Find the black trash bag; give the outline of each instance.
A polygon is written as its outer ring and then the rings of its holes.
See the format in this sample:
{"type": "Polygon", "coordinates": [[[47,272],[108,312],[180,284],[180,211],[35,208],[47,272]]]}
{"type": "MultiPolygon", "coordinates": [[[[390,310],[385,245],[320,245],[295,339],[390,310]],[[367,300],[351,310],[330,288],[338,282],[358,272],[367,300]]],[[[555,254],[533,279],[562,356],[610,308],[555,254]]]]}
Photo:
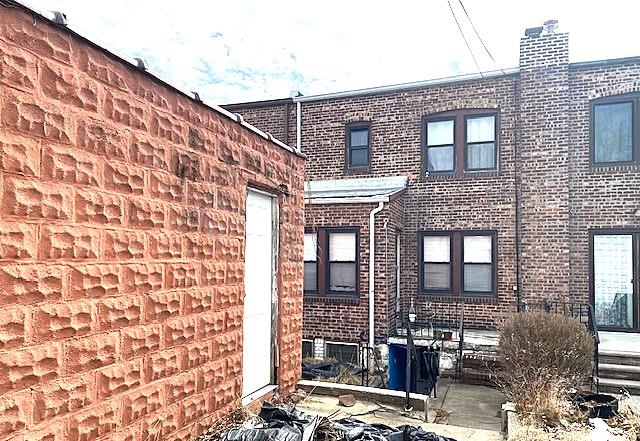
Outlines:
{"type": "Polygon", "coordinates": [[[335,363],[302,363],[302,377],[306,379],[323,378],[332,378],[338,376],[340,372],[340,365],[335,363]]]}
{"type": "Polygon", "coordinates": [[[308,415],[293,408],[283,407],[276,406],[268,402],[264,402],[259,415],[266,423],[268,427],[244,428],[233,429],[226,433],[223,440],[226,441],[312,441],[317,427],[321,420],[321,417],[308,415]]]}
{"type": "Polygon", "coordinates": [[[438,435],[432,432],[425,432],[422,428],[406,425],[401,426],[394,428],[381,424],[368,424],[353,418],[345,418],[335,422],[334,425],[345,432],[344,441],[457,441],[454,439],[438,435]]]}

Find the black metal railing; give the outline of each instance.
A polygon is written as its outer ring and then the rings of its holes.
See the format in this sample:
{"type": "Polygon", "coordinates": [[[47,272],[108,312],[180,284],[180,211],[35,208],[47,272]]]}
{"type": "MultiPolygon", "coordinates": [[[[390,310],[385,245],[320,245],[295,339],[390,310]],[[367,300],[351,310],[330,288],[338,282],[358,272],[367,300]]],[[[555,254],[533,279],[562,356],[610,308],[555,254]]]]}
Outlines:
{"type": "Polygon", "coordinates": [[[464,340],[464,302],[452,301],[448,302],[436,303],[429,302],[420,304],[411,309],[396,311],[395,326],[390,329],[390,336],[406,338],[410,330],[412,339],[419,346],[442,346],[446,344],[450,348],[455,348],[456,357],[455,368],[455,373],[459,376],[462,372],[464,340]],[[410,317],[410,311],[416,314],[412,321],[410,317]]]}
{"type": "Polygon", "coordinates": [[[454,302],[436,303],[428,302],[424,304],[415,305],[415,322],[409,322],[409,309],[404,309],[396,313],[394,329],[389,330],[393,336],[406,336],[407,327],[410,323],[412,334],[414,339],[433,339],[440,340],[443,338],[458,340],[462,329],[461,323],[463,322],[464,306],[463,302],[454,302]]]}

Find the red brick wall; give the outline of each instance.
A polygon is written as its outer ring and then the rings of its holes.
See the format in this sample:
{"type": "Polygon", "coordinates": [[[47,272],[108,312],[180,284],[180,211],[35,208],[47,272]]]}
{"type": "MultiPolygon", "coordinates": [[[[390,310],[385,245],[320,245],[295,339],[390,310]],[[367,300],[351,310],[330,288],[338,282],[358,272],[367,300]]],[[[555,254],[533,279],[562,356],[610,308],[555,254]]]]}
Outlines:
{"type": "Polygon", "coordinates": [[[290,127],[290,118],[288,115],[295,112],[295,106],[290,98],[286,100],[279,100],[275,103],[271,104],[263,104],[255,105],[249,112],[245,112],[246,107],[242,105],[233,105],[223,106],[228,110],[235,113],[240,113],[254,125],[271,134],[278,139],[290,145],[295,145],[296,140],[295,135],[295,121],[293,121],[293,127],[290,127]],[[293,137],[290,136],[293,129],[293,137]]]}
{"type": "Polygon", "coordinates": [[[520,46],[520,102],[519,129],[521,209],[521,291],[523,298],[541,300],[553,298],[569,298],[569,157],[569,57],[568,34],[554,34],[533,38],[523,37],[520,46]]]}
{"type": "Polygon", "coordinates": [[[279,319],[278,327],[279,383],[285,390],[293,387],[299,376],[302,302],[303,159],[266,140],[68,33],[18,9],[0,8],[0,439],[24,440],[147,439],[190,439],[239,402],[242,384],[242,334],[245,201],[247,185],[288,190],[280,194],[279,319]]]}
{"type": "MultiPolygon", "coordinates": [[[[517,277],[516,228],[516,189],[519,189],[521,282],[519,288],[523,299],[531,301],[564,298],[580,301],[589,301],[589,228],[640,228],[640,219],[633,214],[640,205],[640,169],[637,165],[594,167],[589,164],[589,100],[629,92],[640,92],[640,63],[638,59],[610,60],[605,64],[569,64],[568,34],[555,34],[521,40],[520,74],[381,93],[302,103],[302,149],[309,157],[306,166],[307,180],[350,178],[355,174],[345,170],[345,124],[354,121],[371,121],[372,169],[356,176],[383,176],[406,175],[410,178],[409,188],[403,197],[401,287],[403,305],[407,308],[411,298],[416,297],[418,308],[430,298],[417,295],[417,235],[419,230],[492,229],[498,231],[498,295],[496,300],[477,300],[465,306],[465,319],[469,325],[493,326],[498,318],[515,310],[517,277]],[[466,108],[500,108],[500,147],[498,172],[421,178],[421,117],[437,112],[466,108]]],[[[345,216],[354,208],[333,207],[335,220],[345,216]]],[[[255,108],[238,110],[249,121],[253,121],[255,108]]],[[[388,261],[382,272],[390,273],[393,265],[388,261]]],[[[290,129],[295,126],[295,114],[290,112],[290,129]]],[[[261,120],[262,128],[267,130],[268,122],[261,120]]],[[[389,321],[393,305],[389,300],[389,321]]]]}
{"type": "MultiPolygon", "coordinates": [[[[322,337],[334,341],[359,342],[360,332],[369,330],[368,314],[369,308],[369,214],[378,204],[336,205],[320,205],[312,204],[306,206],[305,217],[307,227],[315,228],[324,227],[359,227],[359,298],[343,299],[304,296],[303,333],[304,338],[322,337]]],[[[388,207],[376,215],[376,255],[374,261],[378,270],[375,282],[376,292],[374,315],[376,322],[376,336],[386,337],[388,324],[387,307],[387,283],[384,272],[385,254],[385,238],[384,219],[389,216],[388,207]]]]}
{"type": "Polygon", "coordinates": [[[640,92],[640,63],[631,61],[605,66],[570,67],[569,80],[571,93],[569,113],[570,131],[569,175],[570,197],[570,258],[571,272],[570,291],[571,297],[585,301],[589,301],[589,230],[596,228],[640,228],[640,218],[635,216],[635,212],[640,206],[640,167],[636,165],[618,166],[589,166],[589,102],[594,99],[632,92],[640,92]]]}

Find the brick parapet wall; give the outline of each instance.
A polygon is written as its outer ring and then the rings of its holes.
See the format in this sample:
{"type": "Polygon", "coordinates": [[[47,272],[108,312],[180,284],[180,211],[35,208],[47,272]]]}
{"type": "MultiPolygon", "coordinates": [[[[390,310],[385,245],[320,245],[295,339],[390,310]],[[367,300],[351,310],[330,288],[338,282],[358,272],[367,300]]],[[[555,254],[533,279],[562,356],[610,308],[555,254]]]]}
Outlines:
{"type": "Polygon", "coordinates": [[[21,10],[0,7],[0,283],[0,439],[23,440],[142,439],[190,439],[238,403],[242,385],[242,341],[244,234],[246,189],[249,184],[276,190],[284,188],[290,196],[280,195],[279,320],[278,326],[279,384],[289,390],[299,378],[302,300],[303,160],[100,51],[80,39],[21,10]]]}

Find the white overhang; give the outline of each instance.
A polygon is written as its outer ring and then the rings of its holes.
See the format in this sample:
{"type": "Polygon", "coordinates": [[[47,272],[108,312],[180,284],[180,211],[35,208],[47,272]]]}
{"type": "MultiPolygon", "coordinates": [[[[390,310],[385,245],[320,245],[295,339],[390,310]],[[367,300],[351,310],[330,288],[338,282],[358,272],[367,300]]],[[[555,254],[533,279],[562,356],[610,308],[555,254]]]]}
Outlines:
{"type": "Polygon", "coordinates": [[[408,179],[406,176],[393,176],[391,177],[359,178],[329,180],[309,181],[305,182],[304,191],[305,203],[310,204],[330,204],[353,203],[370,203],[387,202],[395,195],[401,192],[407,187],[408,179]]]}

